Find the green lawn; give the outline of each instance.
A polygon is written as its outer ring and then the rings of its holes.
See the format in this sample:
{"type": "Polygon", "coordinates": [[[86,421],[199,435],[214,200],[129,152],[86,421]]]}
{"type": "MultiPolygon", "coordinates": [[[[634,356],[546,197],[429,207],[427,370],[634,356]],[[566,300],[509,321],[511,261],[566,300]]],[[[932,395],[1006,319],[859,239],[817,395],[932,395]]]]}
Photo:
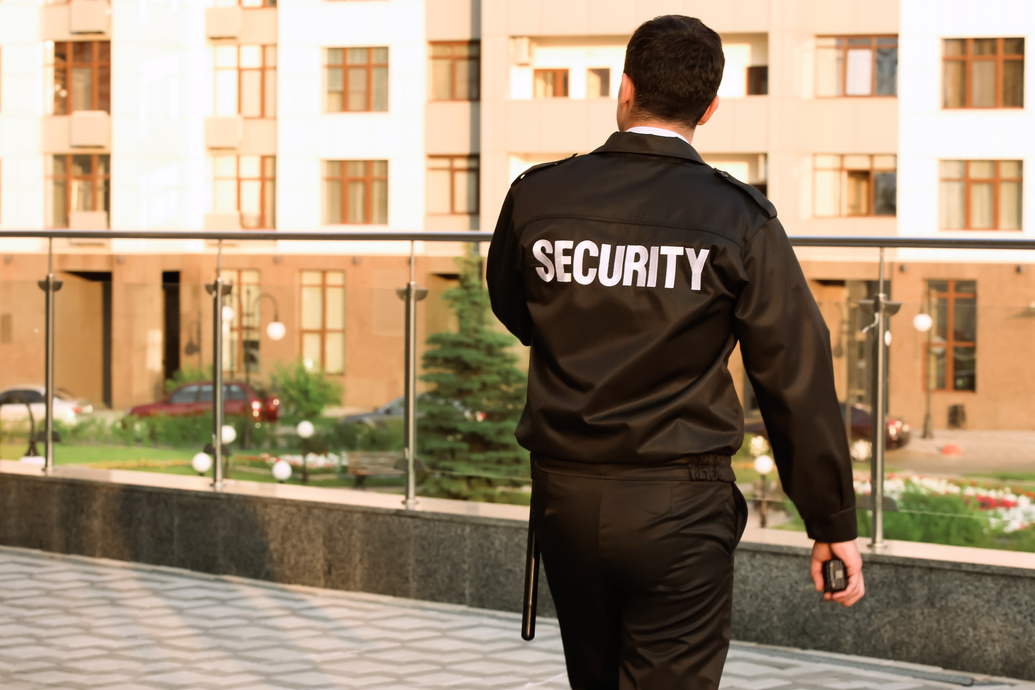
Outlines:
{"type": "MultiPolygon", "coordinates": [[[[99,468],[154,472],[189,476],[196,475],[190,463],[194,455],[198,452],[198,448],[182,448],[176,449],[130,446],[100,445],[76,445],[54,444],[54,459],[56,465],[74,465],[91,466],[99,468]]],[[[259,468],[234,466],[232,455],[227,479],[265,483],[275,482],[271,472],[259,468]]],[[[352,477],[340,477],[332,473],[311,473],[308,485],[322,487],[353,487],[356,483],[352,477]]],[[[5,443],[0,449],[0,459],[18,460],[26,450],[24,443],[5,443]]],[[[402,487],[401,479],[369,478],[365,485],[371,488],[383,488],[402,487]]],[[[292,476],[286,483],[302,485],[299,472],[295,470],[292,476]]],[[[43,444],[37,444],[38,449],[42,452],[43,444]]]]}

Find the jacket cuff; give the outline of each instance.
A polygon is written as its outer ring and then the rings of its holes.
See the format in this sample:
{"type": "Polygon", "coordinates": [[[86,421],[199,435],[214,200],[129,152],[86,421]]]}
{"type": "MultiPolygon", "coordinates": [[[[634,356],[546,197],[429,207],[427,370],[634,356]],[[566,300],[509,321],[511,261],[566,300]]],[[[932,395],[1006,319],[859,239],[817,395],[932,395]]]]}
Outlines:
{"type": "Polygon", "coordinates": [[[805,520],[807,535],[815,541],[829,543],[852,541],[858,537],[858,529],[856,508],[852,507],[828,516],[816,517],[805,520]]]}

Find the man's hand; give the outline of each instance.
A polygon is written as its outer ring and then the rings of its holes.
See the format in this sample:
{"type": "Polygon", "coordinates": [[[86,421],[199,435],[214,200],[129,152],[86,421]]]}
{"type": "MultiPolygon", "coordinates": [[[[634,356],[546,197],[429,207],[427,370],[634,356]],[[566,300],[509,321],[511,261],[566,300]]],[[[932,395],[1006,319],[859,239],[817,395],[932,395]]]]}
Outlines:
{"type": "Polygon", "coordinates": [[[840,558],[845,564],[848,579],[847,588],[843,591],[832,593],[824,592],[824,600],[837,602],[846,607],[852,606],[856,602],[864,595],[865,591],[862,569],[862,560],[855,541],[832,543],[816,542],[813,546],[811,561],[811,575],[817,591],[823,591],[824,587],[822,572],[822,563],[834,557],[840,558]]]}

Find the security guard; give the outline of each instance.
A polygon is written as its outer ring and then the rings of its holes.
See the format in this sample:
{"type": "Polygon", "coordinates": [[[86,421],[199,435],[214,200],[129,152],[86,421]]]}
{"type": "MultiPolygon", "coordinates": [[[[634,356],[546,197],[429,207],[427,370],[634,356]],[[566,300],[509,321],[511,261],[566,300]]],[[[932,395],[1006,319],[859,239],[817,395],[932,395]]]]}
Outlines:
{"type": "Polygon", "coordinates": [[[486,275],[494,313],[531,350],[527,404],[515,435],[531,453],[533,480],[531,517],[558,613],[570,682],[576,690],[717,688],[729,643],[734,549],[744,529],[747,507],[735,484],[730,459],[743,441],[743,413],[726,363],[738,342],[767,427],[784,489],[798,507],[814,544],[811,574],[821,590],[820,564],[834,553],[847,563],[848,590],[825,597],[850,606],[864,594],[850,462],[834,386],[829,334],[772,204],[758,191],[705,164],[690,144],[695,130],[715,113],[724,60],[719,36],[695,18],[664,15],[639,26],[628,44],[617,112],[618,131],[593,153],[529,169],[508,190],[489,251],[486,275]]]}

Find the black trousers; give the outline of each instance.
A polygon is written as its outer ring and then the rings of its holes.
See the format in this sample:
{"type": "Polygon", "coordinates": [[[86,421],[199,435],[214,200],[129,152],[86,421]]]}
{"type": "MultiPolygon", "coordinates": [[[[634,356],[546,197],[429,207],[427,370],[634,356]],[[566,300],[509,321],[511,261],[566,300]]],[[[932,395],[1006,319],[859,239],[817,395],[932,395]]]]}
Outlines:
{"type": "Polygon", "coordinates": [[[706,690],[718,687],[730,640],[734,548],[742,535],[747,516],[746,502],[732,481],[729,458],[707,456],[703,465],[676,464],[661,467],[595,466],[533,458],[532,518],[548,582],[557,608],[569,679],[573,690],[706,690]]]}

